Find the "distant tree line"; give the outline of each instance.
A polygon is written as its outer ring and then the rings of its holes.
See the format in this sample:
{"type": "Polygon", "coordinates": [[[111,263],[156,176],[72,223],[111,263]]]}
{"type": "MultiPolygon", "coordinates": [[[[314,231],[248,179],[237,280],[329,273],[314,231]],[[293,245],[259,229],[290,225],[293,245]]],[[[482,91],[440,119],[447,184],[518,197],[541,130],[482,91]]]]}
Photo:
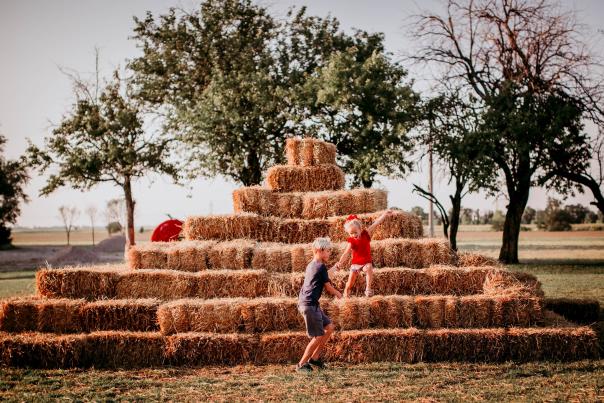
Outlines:
{"type": "MultiPolygon", "coordinates": [[[[595,212],[589,208],[580,204],[573,204],[563,205],[560,200],[553,198],[548,198],[546,209],[540,210],[536,210],[529,206],[526,207],[521,220],[523,225],[529,225],[534,224],[537,229],[551,231],[567,231],[572,229],[571,224],[589,224],[604,223],[604,215],[600,212],[595,212]]],[[[484,210],[468,208],[462,208],[460,212],[460,225],[489,225],[495,230],[502,231],[505,217],[500,210],[484,210]]],[[[424,225],[428,225],[428,213],[420,206],[415,206],[409,211],[421,218],[424,225]]],[[[434,221],[436,225],[443,225],[442,215],[435,214],[434,221]]]]}

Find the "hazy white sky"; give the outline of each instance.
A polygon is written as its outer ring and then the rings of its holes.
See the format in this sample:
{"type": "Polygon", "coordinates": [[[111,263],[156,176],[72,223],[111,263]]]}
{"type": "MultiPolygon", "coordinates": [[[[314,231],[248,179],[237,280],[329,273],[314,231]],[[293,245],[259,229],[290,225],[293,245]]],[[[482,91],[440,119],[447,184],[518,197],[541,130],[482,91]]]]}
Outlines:
{"type": "MultiPolygon", "coordinates": [[[[53,123],[57,123],[73,102],[69,80],[59,71],[58,65],[84,72],[94,70],[94,47],[101,49],[101,70],[107,74],[139,53],[131,39],[134,16],[143,16],[147,9],[155,14],[165,12],[170,6],[193,8],[199,2],[188,0],[104,0],[0,0],[0,130],[8,139],[6,156],[13,159],[23,153],[27,145],[27,138],[40,145],[49,133],[53,123]]],[[[419,7],[435,10],[441,7],[438,0],[383,0],[377,1],[341,0],[261,1],[281,16],[292,5],[307,5],[310,14],[324,16],[330,13],[339,19],[344,29],[358,28],[386,33],[386,48],[397,56],[410,45],[405,36],[405,18],[419,11],[419,7]]],[[[133,188],[137,199],[136,224],[150,226],[162,221],[167,213],[182,218],[192,214],[223,213],[232,212],[231,192],[238,185],[220,178],[196,181],[191,192],[171,184],[165,177],[143,179],[133,188]]],[[[95,204],[101,211],[108,199],[121,196],[121,189],[107,185],[101,185],[86,193],[64,188],[47,197],[37,197],[46,178],[34,177],[26,189],[32,201],[23,206],[18,226],[50,226],[59,224],[58,207],[63,204],[76,205],[82,209],[95,204]]],[[[379,185],[389,190],[389,204],[405,209],[426,204],[424,200],[411,193],[412,183],[426,184],[425,173],[416,172],[403,180],[381,180],[379,185]]],[[[592,39],[598,49],[602,50],[604,6],[603,0],[564,0],[564,4],[577,10],[581,19],[593,33],[592,39]]],[[[488,199],[481,195],[469,195],[463,205],[484,210],[505,207],[505,199],[488,199]]],[[[547,195],[542,189],[534,189],[528,205],[543,209],[547,195]]],[[[449,188],[442,180],[437,186],[437,194],[445,200],[449,188]]],[[[592,197],[587,194],[567,201],[588,203],[592,197]]],[[[411,76],[416,77],[422,73],[410,66],[411,76]]]]}

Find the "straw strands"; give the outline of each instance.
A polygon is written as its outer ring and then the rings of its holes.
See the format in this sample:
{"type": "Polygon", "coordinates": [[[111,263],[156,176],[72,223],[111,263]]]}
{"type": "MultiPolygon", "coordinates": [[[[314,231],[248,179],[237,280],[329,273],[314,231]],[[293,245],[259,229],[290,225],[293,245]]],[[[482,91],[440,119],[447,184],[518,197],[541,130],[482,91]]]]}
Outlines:
{"type": "MultiPolygon", "coordinates": [[[[343,241],[348,237],[343,228],[346,216],[331,217],[327,219],[315,219],[311,220],[299,219],[281,219],[273,217],[265,217],[249,213],[244,214],[203,216],[192,216],[187,218],[183,227],[183,232],[187,240],[229,240],[244,238],[267,242],[300,243],[312,242],[318,236],[329,236],[334,242],[343,241]]],[[[376,240],[391,238],[421,238],[423,234],[423,227],[420,219],[415,215],[397,210],[380,224],[374,232],[372,238],[376,240]]],[[[360,214],[359,218],[366,226],[370,224],[380,216],[381,212],[366,214],[360,214]]]]}
{"type": "MultiPolygon", "coordinates": [[[[392,295],[367,298],[350,298],[338,300],[325,300],[322,304],[322,308],[333,321],[339,330],[354,330],[372,328],[406,328],[410,327],[429,328],[454,327],[454,328],[528,326],[535,325],[542,320],[541,304],[539,298],[477,295],[463,296],[402,296],[392,295]],[[517,314],[516,309],[523,309],[522,315],[517,314]],[[501,315],[494,315],[495,311],[501,311],[501,315]]],[[[279,298],[231,299],[203,300],[196,299],[178,300],[161,305],[158,311],[158,319],[161,332],[167,334],[194,332],[238,333],[261,333],[273,331],[304,330],[304,322],[297,308],[297,298],[279,298]]]]}
{"type": "MultiPolygon", "coordinates": [[[[164,365],[232,365],[250,363],[259,364],[296,362],[308,341],[307,335],[301,332],[268,333],[256,335],[234,334],[185,333],[162,337],[161,333],[117,332],[96,332],[88,334],[68,335],[52,335],[37,333],[9,334],[0,332],[0,365],[16,367],[55,368],[80,367],[131,368],[164,365]]],[[[349,363],[364,363],[380,361],[401,362],[467,361],[476,362],[528,361],[545,359],[565,361],[596,358],[598,354],[597,334],[589,327],[560,327],[562,328],[455,329],[420,330],[415,328],[355,330],[336,333],[326,346],[325,359],[349,363]]]]}
{"type": "Polygon", "coordinates": [[[233,204],[235,213],[246,212],[262,215],[286,218],[301,218],[308,219],[323,218],[348,214],[359,214],[376,212],[387,208],[387,192],[379,189],[360,189],[313,192],[296,192],[288,193],[276,192],[270,189],[258,186],[240,188],[233,191],[233,204]]]}
{"type": "MultiPolygon", "coordinates": [[[[191,241],[135,245],[128,250],[128,266],[133,269],[165,269],[185,271],[200,271],[208,269],[262,269],[272,272],[281,272],[304,271],[309,262],[313,259],[311,244],[292,244],[255,242],[243,239],[223,242],[205,241],[191,241]],[[178,254],[179,260],[170,258],[178,254]]],[[[456,254],[451,249],[447,240],[434,238],[412,239],[401,238],[372,241],[372,258],[375,267],[400,267],[421,268],[436,264],[456,265],[456,254]]],[[[336,263],[345,249],[347,242],[334,243],[328,267],[336,263]]]]}
{"type": "MultiPolygon", "coordinates": [[[[156,298],[162,300],[171,300],[185,298],[208,298],[288,296],[296,296],[302,284],[304,273],[272,274],[264,270],[214,270],[191,273],[168,270],[140,270],[132,271],[123,266],[116,268],[111,272],[101,265],[99,270],[89,268],[80,271],[72,269],[39,269],[37,279],[38,294],[45,296],[52,294],[53,298],[111,299],[156,298]],[[93,288],[90,284],[81,289],[76,286],[82,282],[79,278],[81,274],[92,284],[96,284],[111,275],[113,286],[91,296],[87,291],[93,288]]],[[[375,271],[373,289],[376,294],[418,295],[423,294],[466,295],[481,293],[487,274],[495,269],[486,267],[470,268],[462,268],[450,266],[433,266],[423,269],[397,268],[384,268],[375,271]]],[[[341,270],[329,275],[336,288],[343,289],[348,275],[347,271],[341,270]]],[[[362,295],[364,290],[362,275],[352,290],[354,295],[362,295]]]]}
{"type": "Polygon", "coordinates": [[[334,144],[316,139],[310,138],[306,138],[302,139],[298,138],[288,138],[286,141],[286,157],[288,165],[295,165],[308,166],[324,164],[335,164],[336,156],[336,147],[334,144]]]}
{"type": "Polygon", "coordinates": [[[345,177],[344,173],[337,165],[331,164],[320,164],[322,165],[306,166],[276,165],[268,169],[266,175],[266,184],[272,190],[280,192],[313,192],[331,190],[338,190],[343,188],[345,183],[345,177]]]}
{"type": "Polygon", "coordinates": [[[88,302],[84,300],[28,298],[17,298],[3,301],[0,305],[0,331],[13,333],[26,332],[61,333],[80,333],[107,330],[154,331],[158,329],[157,318],[157,309],[159,305],[159,301],[151,299],[121,300],[103,300],[88,302]]]}

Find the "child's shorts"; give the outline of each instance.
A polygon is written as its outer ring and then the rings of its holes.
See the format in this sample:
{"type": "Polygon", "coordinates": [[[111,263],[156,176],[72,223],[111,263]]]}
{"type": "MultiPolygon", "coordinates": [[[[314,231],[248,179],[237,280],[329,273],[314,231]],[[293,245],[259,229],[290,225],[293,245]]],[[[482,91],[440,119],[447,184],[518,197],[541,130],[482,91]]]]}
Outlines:
{"type": "Polygon", "coordinates": [[[307,306],[299,305],[298,308],[304,319],[308,336],[312,338],[313,337],[323,336],[325,332],[324,328],[333,322],[330,319],[322,310],[319,306],[307,306]]]}
{"type": "Polygon", "coordinates": [[[369,263],[365,264],[352,264],[350,267],[350,271],[353,272],[359,272],[363,270],[366,266],[371,264],[372,263],[369,263]]]}

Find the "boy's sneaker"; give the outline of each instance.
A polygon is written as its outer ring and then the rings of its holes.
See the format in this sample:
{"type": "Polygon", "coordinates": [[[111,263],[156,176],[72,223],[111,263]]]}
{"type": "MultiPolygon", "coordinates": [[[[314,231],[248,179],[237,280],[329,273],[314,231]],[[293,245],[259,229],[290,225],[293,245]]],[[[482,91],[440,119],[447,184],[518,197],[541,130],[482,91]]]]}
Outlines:
{"type": "Polygon", "coordinates": [[[373,290],[369,289],[368,288],[365,292],[365,296],[368,297],[372,297],[374,295],[373,290]]]}
{"type": "Polygon", "coordinates": [[[307,372],[305,373],[311,372],[314,370],[308,362],[300,366],[297,366],[296,369],[297,372],[307,372]]]}
{"type": "Polygon", "coordinates": [[[321,360],[320,359],[316,360],[310,359],[309,362],[311,365],[316,367],[321,370],[324,369],[325,369],[325,363],[321,360]]]}

